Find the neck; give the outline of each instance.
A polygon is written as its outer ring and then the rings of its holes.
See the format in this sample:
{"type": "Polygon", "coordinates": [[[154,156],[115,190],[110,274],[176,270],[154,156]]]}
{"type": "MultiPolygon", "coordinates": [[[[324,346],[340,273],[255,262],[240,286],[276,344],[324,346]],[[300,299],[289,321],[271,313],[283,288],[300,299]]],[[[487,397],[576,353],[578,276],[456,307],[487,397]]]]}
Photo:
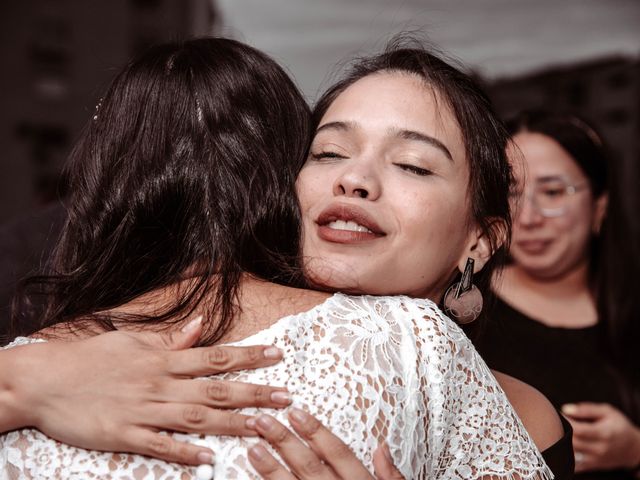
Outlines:
{"type": "Polygon", "coordinates": [[[581,294],[589,290],[589,267],[588,262],[582,262],[572,269],[558,276],[552,277],[542,277],[534,275],[515,265],[505,268],[505,280],[509,282],[513,282],[521,288],[525,288],[539,293],[549,297],[563,297],[581,294]]]}
{"type": "Polygon", "coordinates": [[[497,282],[494,286],[501,297],[515,308],[533,319],[550,326],[569,328],[583,328],[597,324],[597,312],[588,280],[588,263],[584,262],[561,276],[549,278],[543,278],[532,275],[515,265],[507,268],[504,273],[504,277],[497,282]]]}

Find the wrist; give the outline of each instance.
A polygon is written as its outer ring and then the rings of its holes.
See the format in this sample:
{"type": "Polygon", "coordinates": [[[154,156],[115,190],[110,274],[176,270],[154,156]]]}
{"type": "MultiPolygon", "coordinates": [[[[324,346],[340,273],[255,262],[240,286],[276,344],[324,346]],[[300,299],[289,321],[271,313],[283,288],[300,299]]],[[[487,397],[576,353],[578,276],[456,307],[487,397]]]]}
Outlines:
{"type": "Polygon", "coordinates": [[[31,422],[30,414],[31,410],[22,380],[23,374],[19,368],[20,363],[18,356],[23,353],[19,347],[0,351],[0,364],[2,367],[0,370],[0,431],[4,432],[23,427],[30,426],[31,422]]]}

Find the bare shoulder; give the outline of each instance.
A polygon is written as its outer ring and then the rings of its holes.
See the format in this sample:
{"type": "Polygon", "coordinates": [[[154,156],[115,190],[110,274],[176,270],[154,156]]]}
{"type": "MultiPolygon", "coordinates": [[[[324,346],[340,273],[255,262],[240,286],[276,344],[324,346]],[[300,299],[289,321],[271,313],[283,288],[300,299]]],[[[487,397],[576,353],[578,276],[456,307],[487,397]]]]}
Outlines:
{"type": "Polygon", "coordinates": [[[524,426],[540,451],[544,451],[562,438],[564,431],[558,412],[544,395],[533,387],[517,379],[502,373],[491,370],[518,415],[522,421],[524,426]]]}

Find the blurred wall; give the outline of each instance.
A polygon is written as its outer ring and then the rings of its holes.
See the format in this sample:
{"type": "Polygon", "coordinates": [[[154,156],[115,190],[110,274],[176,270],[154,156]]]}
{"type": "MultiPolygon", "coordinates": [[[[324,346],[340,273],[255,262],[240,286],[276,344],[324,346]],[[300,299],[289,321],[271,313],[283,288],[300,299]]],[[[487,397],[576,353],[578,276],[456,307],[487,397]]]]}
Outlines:
{"type": "MultiPolygon", "coordinates": [[[[380,50],[394,33],[406,31],[433,42],[483,81],[500,115],[507,117],[524,108],[554,107],[582,114],[602,132],[619,160],[625,163],[640,162],[640,0],[401,0],[323,0],[218,0],[224,33],[240,38],[270,53],[288,68],[311,102],[338,77],[344,65],[356,55],[380,50]]],[[[636,191],[627,175],[618,180],[628,193],[636,191]]]]}
{"type": "Polygon", "coordinates": [[[26,212],[56,197],[57,180],[60,168],[82,126],[92,115],[100,94],[120,67],[133,55],[151,44],[175,38],[208,33],[214,20],[213,4],[207,0],[112,0],[108,2],[96,0],[21,0],[1,3],[0,10],[0,57],[3,73],[0,80],[0,223],[26,212]]]}
{"type": "Polygon", "coordinates": [[[379,50],[393,33],[404,31],[416,31],[426,36],[483,77],[491,80],[522,75],[555,66],[569,65],[612,55],[621,55],[637,58],[640,53],[640,1],[636,0],[324,0],[217,0],[226,33],[236,36],[270,53],[287,65],[309,97],[314,99],[318,90],[329,86],[327,72],[339,69],[339,64],[359,53],[379,50]]]}

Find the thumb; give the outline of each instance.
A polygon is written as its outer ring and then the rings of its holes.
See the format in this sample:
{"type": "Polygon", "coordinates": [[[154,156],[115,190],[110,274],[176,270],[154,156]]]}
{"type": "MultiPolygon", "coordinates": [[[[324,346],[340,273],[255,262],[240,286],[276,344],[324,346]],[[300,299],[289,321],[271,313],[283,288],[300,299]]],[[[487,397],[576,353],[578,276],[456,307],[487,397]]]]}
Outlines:
{"type": "Polygon", "coordinates": [[[188,348],[194,345],[200,336],[202,331],[202,316],[199,316],[184,325],[179,331],[173,331],[157,333],[151,333],[145,332],[145,341],[148,345],[170,350],[179,350],[188,348]]]}
{"type": "Polygon", "coordinates": [[[603,403],[579,402],[581,403],[569,404],[562,405],[562,413],[569,417],[576,419],[595,421],[605,416],[609,413],[610,405],[603,403]]]}
{"type": "Polygon", "coordinates": [[[378,446],[373,455],[373,465],[377,479],[382,480],[405,480],[402,475],[395,467],[387,444],[384,442],[378,446]]]}

